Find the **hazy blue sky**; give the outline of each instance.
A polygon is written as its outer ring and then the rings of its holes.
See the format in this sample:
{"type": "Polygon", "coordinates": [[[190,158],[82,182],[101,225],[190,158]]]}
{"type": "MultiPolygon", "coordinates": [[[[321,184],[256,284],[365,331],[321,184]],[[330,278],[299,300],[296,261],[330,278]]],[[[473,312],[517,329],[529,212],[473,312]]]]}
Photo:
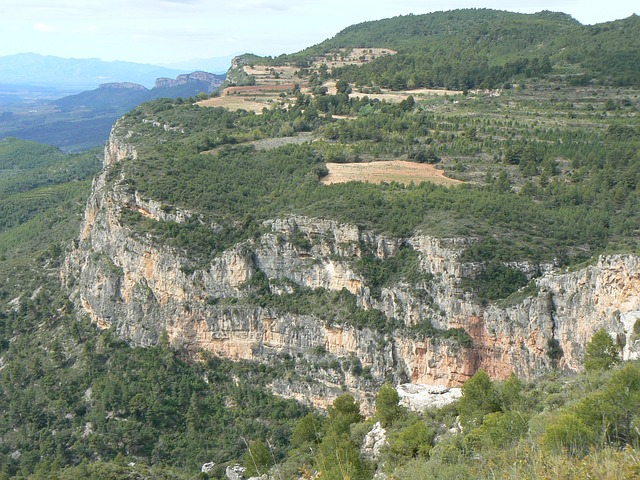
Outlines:
{"type": "Polygon", "coordinates": [[[294,52],[329,38],[345,27],[356,23],[412,13],[419,14],[458,8],[482,7],[531,13],[543,10],[561,11],[570,14],[585,25],[623,18],[640,11],[640,2],[625,0],[522,0],[518,2],[502,0],[421,0],[232,0],[228,1],[206,0],[0,0],[0,56],[26,52],[77,58],[100,58],[104,60],[122,60],[149,63],[165,63],[198,58],[216,57],[241,52],[275,55],[294,52]]]}

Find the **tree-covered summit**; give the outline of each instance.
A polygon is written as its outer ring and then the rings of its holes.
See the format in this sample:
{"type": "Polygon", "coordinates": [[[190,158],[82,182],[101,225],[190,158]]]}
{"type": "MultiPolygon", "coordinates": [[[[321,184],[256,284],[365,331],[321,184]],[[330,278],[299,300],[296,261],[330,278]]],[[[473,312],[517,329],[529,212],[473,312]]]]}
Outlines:
{"type": "Polygon", "coordinates": [[[545,11],[533,14],[524,14],[486,9],[465,9],[419,15],[408,15],[357,24],[346,28],[332,38],[295,54],[281,56],[270,60],[275,64],[291,63],[303,66],[315,57],[343,49],[362,48],[389,48],[399,53],[375,61],[363,68],[339,69],[334,73],[355,83],[402,89],[406,87],[495,88],[505,83],[528,77],[551,77],[577,84],[591,83],[621,85],[637,85],[639,81],[640,22],[636,14],[622,20],[593,25],[582,25],[567,14],[545,11]]]}
{"type": "Polygon", "coordinates": [[[545,11],[534,14],[524,14],[487,9],[463,9],[419,15],[403,15],[381,20],[365,22],[347,27],[332,38],[319,45],[331,47],[354,47],[374,43],[384,47],[407,51],[421,41],[439,40],[459,35],[474,37],[478,40],[482,38],[490,38],[497,33],[503,34],[502,43],[516,38],[519,42],[511,48],[519,48],[526,42],[549,40],[549,36],[554,36],[581,26],[579,22],[567,14],[545,11]]]}

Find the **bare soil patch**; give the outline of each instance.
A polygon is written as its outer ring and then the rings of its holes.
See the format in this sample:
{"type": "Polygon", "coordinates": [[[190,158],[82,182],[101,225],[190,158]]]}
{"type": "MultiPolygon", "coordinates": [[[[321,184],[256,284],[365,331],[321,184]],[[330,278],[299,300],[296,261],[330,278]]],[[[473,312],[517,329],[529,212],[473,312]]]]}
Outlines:
{"type": "Polygon", "coordinates": [[[268,150],[280,147],[280,146],[292,144],[300,145],[304,143],[313,141],[314,138],[312,134],[308,133],[302,133],[295,136],[283,137],[267,138],[250,142],[248,143],[254,146],[258,150],[268,150]]]}
{"type": "Polygon", "coordinates": [[[384,48],[355,48],[351,49],[342,49],[314,59],[312,68],[318,68],[322,63],[326,64],[330,67],[343,67],[349,65],[363,65],[377,58],[396,54],[397,52],[393,50],[384,48]]]}
{"type": "Polygon", "coordinates": [[[242,109],[259,113],[266,107],[269,108],[272,104],[281,102],[288,104],[293,102],[296,98],[280,97],[281,93],[293,91],[294,87],[293,83],[283,84],[226,87],[221,96],[215,97],[198,102],[197,105],[207,107],[222,107],[232,110],[242,109]]]}
{"type": "Polygon", "coordinates": [[[215,97],[203,101],[197,102],[197,105],[207,107],[223,107],[232,110],[237,110],[241,109],[258,113],[262,113],[263,108],[268,108],[277,100],[277,96],[258,96],[228,95],[226,96],[215,97]]]}
{"type": "Polygon", "coordinates": [[[417,184],[424,181],[431,182],[440,185],[449,186],[463,183],[462,181],[445,177],[442,171],[429,164],[423,164],[398,160],[364,163],[326,163],[329,173],[320,182],[326,185],[337,183],[343,183],[353,181],[357,181],[373,183],[391,182],[393,181],[407,185],[412,182],[417,184]]]}
{"type": "Polygon", "coordinates": [[[454,95],[462,94],[464,92],[460,91],[438,89],[413,89],[415,90],[393,91],[384,91],[381,93],[368,93],[354,92],[350,94],[350,97],[361,98],[366,96],[371,99],[377,99],[381,101],[386,101],[390,103],[398,103],[406,99],[410,96],[413,96],[415,100],[424,97],[454,95]]]}

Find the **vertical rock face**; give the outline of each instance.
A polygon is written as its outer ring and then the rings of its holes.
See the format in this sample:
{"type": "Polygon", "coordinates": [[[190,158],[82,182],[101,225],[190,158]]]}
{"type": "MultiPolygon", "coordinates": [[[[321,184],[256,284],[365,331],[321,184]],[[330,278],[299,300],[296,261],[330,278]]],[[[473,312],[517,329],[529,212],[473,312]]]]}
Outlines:
{"type": "Polygon", "coordinates": [[[164,78],[158,78],[155,83],[155,88],[170,88],[188,84],[191,83],[196,83],[204,85],[203,91],[207,93],[211,93],[222,84],[224,80],[224,76],[216,75],[201,71],[196,71],[189,74],[183,74],[176,77],[176,79],[164,78]]]}
{"type": "Polygon", "coordinates": [[[105,147],[104,158],[104,165],[105,167],[127,159],[134,160],[137,158],[137,152],[134,146],[126,141],[128,134],[123,138],[121,138],[115,134],[118,128],[118,123],[116,122],[112,129],[110,137],[105,147]]]}
{"type": "Polygon", "coordinates": [[[68,256],[62,276],[77,303],[100,328],[110,328],[135,345],[154,345],[165,331],[172,346],[194,355],[204,351],[230,358],[269,362],[284,358],[294,359],[294,373],[273,383],[274,392],[324,406],[346,388],[370,405],[374,390],[386,380],[458,387],[480,368],[495,378],[505,378],[513,372],[526,377],[551,367],[548,342],[556,340],[564,353],[557,363],[558,368],[580,369],[586,343],[597,329],[604,328],[617,339],[625,358],[637,358],[640,346],[632,330],[640,317],[640,259],[632,254],[601,257],[597,264],[572,272],[549,272],[535,280],[537,293],[507,305],[483,306],[459,287],[461,280],[478,268],[459,259],[467,242],[463,239],[437,239],[424,234],[404,239],[382,236],[330,220],[294,216],[264,222],[261,236],[230,248],[199,269],[185,268],[189,263],[184,254],[159,243],[148,236],[134,235],[121,221],[121,212],[128,208],[156,221],[184,222],[195,214],[174,208],[168,213],[158,202],[143,198],[118,180],[106,181],[112,164],[136,158],[136,149],[114,135],[105,150],[105,172],[95,180],[79,239],[68,256]],[[312,315],[295,314],[249,303],[246,285],[261,271],[272,285],[272,293],[289,293],[291,284],[312,289],[351,292],[362,310],[376,309],[403,327],[384,330],[329,324],[312,315]],[[353,266],[365,249],[380,259],[390,258],[408,245],[418,252],[421,270],[427,279],[415,286],[402,282],[381,288],[376,294],[353,266]],[[472,346],[464,346],[453,338],[417,336],[410,327],[428,318],[436,329],[462,328],[471,336],[472,346]]]}

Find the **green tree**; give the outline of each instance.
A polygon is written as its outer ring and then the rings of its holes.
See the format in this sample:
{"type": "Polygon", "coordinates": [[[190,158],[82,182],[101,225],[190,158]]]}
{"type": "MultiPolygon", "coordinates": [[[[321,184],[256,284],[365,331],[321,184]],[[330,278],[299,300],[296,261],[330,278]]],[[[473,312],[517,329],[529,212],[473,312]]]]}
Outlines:
{"type": "Polygon", "coordinates": [[[295,449],[309,443],[318,443],[320,440],[321,429],[323,422],[320,416],[315,413],[311,412],[297,421],[292,431],[291,444],[295,449]]]}
{"type": "Polygon", "coordinates": [[[133,396],[129,402],[129,409],[132,415],[134,415],[138,420],[143,419],[146,412],[147,406],[146,397],[142,394],[137,394],[133,396]]]}
{"type": "Polygon", "coordinates": [[[609,440],[627,444],[634,444],[637,448],[640,437],[640,387],[640,364],[629,362],[614,371],[612,375],[609,389],[607,391],[610,403],[614,406],[616,420],[611,422],[609,440]]]}
{"type": "Polygon", "coordinates": [[[509,411],[505,412],[495,412],[487,414],[482,425],[474,430],[465,437],[465,444],[471,446],[475,449],[480,449],[484,448],[497,449],[504,448],[516,441],[526,433],[528,428],[528,418],[519,411],[509,411]]]}
{"type": "Polygon", "coordinates": [[[405,111],[411,111],[415,106],[415,100],[413,96],[410,96],[400,102],[400,108],[405,111]]]}
{"type": "Polygon", "coordinates": [[[561,346],[558,340],[554,338],[549,338],[547,342],[547,349],[546,353],[548,357],[549,357],[554,368],[557,366],[557,363],[564,354],[561,346]]]}
{"type": "Polygon", "coordinates": [[[553,419],[553,423],[548,426],[543,437],[543,445],[550,451],[554,453],[561,453],[565,452],[573,456],[583,455],[587,452],[594,439],[593,431],[586,426],[582,420],[572,413],[564,413],[560,417],[553,419]]]}
{"type": "Polygon", "coordinates": [[[272,464],[273,466],[273,458],[265,444],[261,440],[258,440],[251,442],[245,456],[244,466],[246,469],[245,475],[248,477],[255,476],[259,476],[265,473],[272,464]]]}
{"type": "Polygon", "coordinates": [[[375,412],[376,419],[380,421],[381,425],[386,428],[390,427],[396,419],[397,419],[402,415],[403,411],[399,404],[400,398],[396,389],[391,384],[386,384],[381,387],[376,396],[375,403],[375,412]]]}
{"type": "Polygon", "coordinates": [[[336,398],[331,406],[328,407],[328,418],[325,424],[327,427],[327,431],[338,434],[348,433],[351,424],[362,420],[359,404],[355,400],[351,394],[343,394],[336,398]]]}
{"type": "Polygon", "coordinates": [[[511,189],[511,182],[508,173],[503,169],[499,174],[497,178],[494,182],[492,186],[492,190],[499,193],[508,193],[511,189]]]}
{"type": "Polygon", "coordinates": [[[473,377],[464,383],[462,389],[462,397],[459,401],[458,405],[460,416],[460,422],[465,429],[472,429],[481,425],[485,416],[490,413],[499,411],[500,407],[494,385],[485,371],[480,370],[475,373],[473,377]]]}
{"type": "Polygon", "coordinates": [[[611,337],[606,330],[600,328],[594,335],[586,347],[586,351],[584,363],[586,371],[603,370],[609,369],[620,361],[619,357],[618,350],[611,337]]]}
{"type": "Polygon", "coordinates": [[[512,373],[510,377],[506,380],[502,386],[500,398],[501,400],[502,409],[504,412],[512,410],[517,408],[521,400],[521,395],[523,388],[522,381],[512,373]]]}
{"type": "Polygon", "coordinates": [[[424,421],[418,419],[415,423],[401,430],[391,433],[389,440],[389,454],[395,463],[401,462],[420,457],[427,458],[432,448],[435,435],[435,431],[427,426],[424,421]]]}
{"type": "Polygon", "coordinates": [[[576,415],[591,429],[595,437],[604,445],[616,444],[620,445],[631,444],[637,444],[640,434],[637,428],[640,417],[640,366],[636,363],[628,363],[612,372],[608,387],[603,391],[598,391],[591,394],[577,404],[575,410],[576,415]]]}
{"type": "Polygon", "coordinates": [[[369,463],[361,458],[358,446],[349,439],[347,434],[338,435],[334,432],[330,432],[323,440],[318,450],[317,463],[316,467],[322,479],[337,480],[343,480],[347,479],[356,480],[361,480],[370,479],[373,477],[369,463]]]}
{"type": "Polygon", "coordinates": [[[316,462],[317,470],[322,473],[322,478],[331,479],[342,479],[349,478],[353,480],[371,478],[371,474],[368,464],[360,458],[358,446],[350,439],[350,431],[351,425],[362,420],[359,405],[350,394],[343,394],[336,398],[333,403],[328,409],[328,417],[325,423],[326,433],[319,446],[316,462]]]}
{"type": "Polygon", "coordinates": [[[339,79],[336,83],[336,87],[337,91],[338,94],[342,93],[346,93],[347,94],[351,93],[351,87],[349,84],[349,82],[343,79],[339,79]]]}

